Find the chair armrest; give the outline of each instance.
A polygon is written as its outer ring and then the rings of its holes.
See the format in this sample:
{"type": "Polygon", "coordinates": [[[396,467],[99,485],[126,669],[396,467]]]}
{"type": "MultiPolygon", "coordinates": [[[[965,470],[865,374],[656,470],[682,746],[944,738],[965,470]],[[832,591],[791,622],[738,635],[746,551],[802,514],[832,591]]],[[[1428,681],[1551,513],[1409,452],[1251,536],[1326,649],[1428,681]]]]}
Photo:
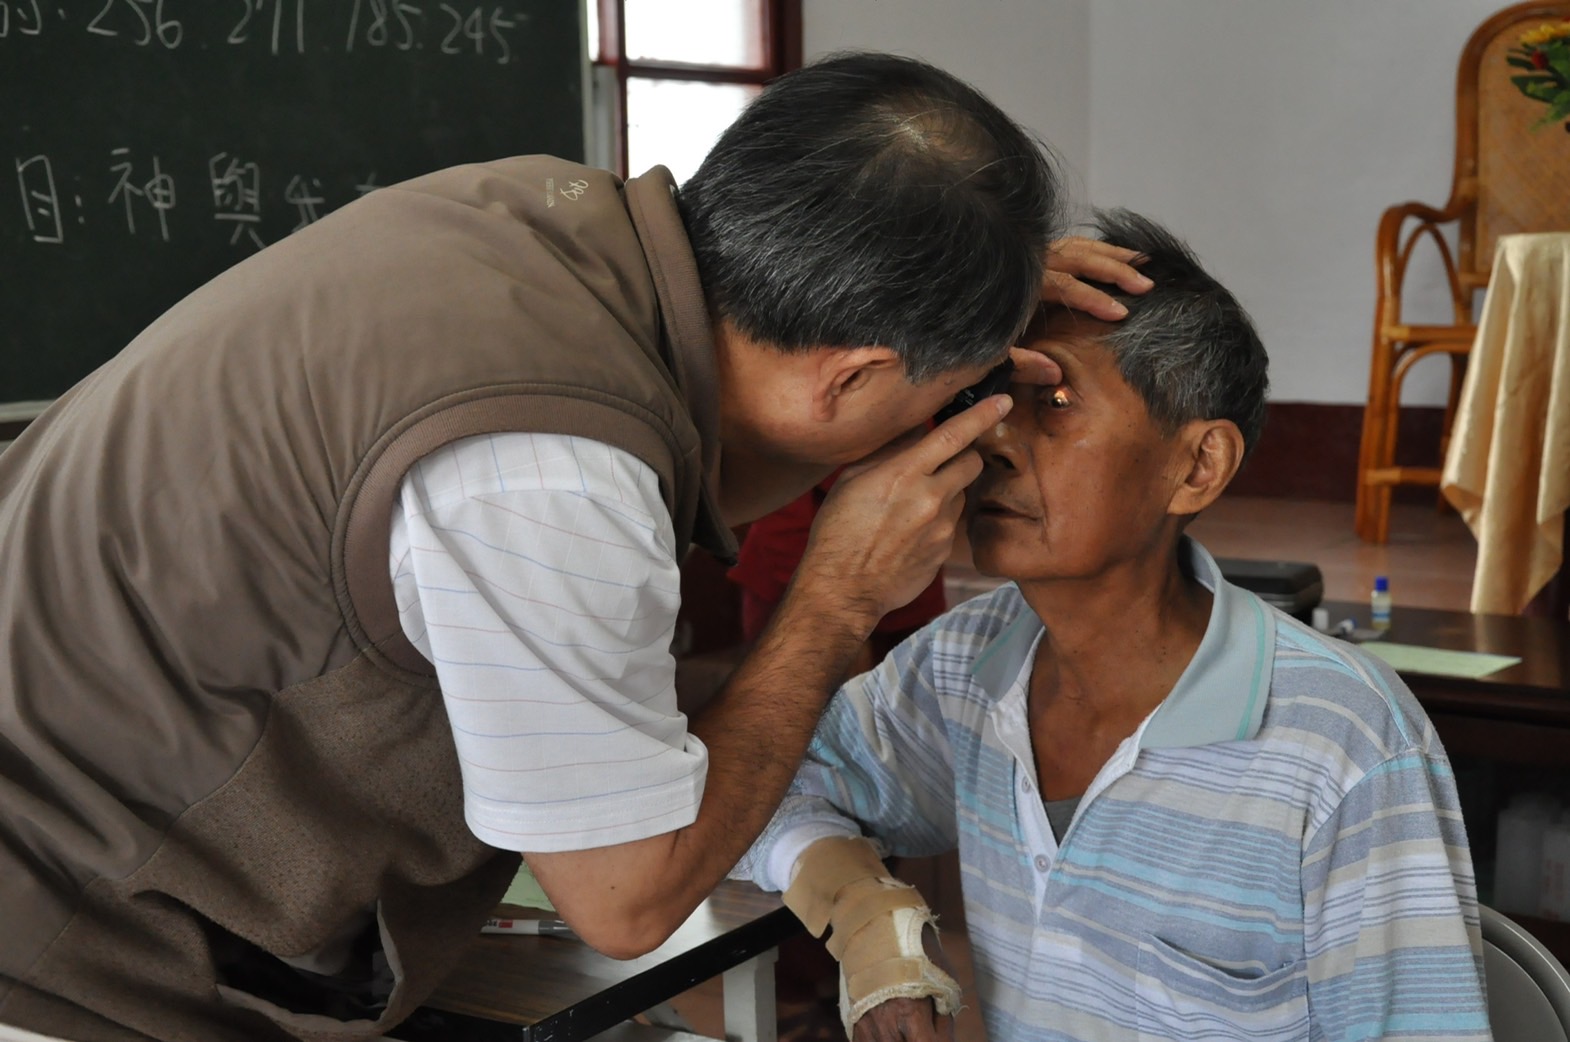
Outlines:
{"type": "Polygon", "coordinates": [[[1376,235],[1375,254],[1377,289],[1376,319],[1377,329],[1399,324],[1402,293],[1407,264],[1418,239],[1426,236],[1433,241],[1440,254],[1450,289],[1457,324],[1465,321],[1468,310],[1456,263],[1449,245],[1439,233],[1439,226],[1459,221],[1464,209],[1462,201],[1453,198],[1442,210],[1413,200],[1389,207],[1383,212],[1376,235]],[[1418,224],[1403,239],[1403,231],[1409,220],[1415,220],[1418,224]]]}

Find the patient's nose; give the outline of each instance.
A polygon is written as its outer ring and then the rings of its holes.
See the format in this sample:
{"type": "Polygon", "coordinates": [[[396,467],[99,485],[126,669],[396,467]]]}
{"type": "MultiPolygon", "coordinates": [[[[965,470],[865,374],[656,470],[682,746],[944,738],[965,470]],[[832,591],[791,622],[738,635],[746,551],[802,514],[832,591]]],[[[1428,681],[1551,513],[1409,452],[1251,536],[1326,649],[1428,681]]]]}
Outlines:
{"type": "Polygon", "coordinates": [[[1018,424],[1012,421],[1013,413],[1022,407],[1016,402],[1015,410],[979,436],[975,443],[975,447],[981,455],[985,466],[998,469],[1017,471],[1024,469],[1027,445],[1018,424]]]}

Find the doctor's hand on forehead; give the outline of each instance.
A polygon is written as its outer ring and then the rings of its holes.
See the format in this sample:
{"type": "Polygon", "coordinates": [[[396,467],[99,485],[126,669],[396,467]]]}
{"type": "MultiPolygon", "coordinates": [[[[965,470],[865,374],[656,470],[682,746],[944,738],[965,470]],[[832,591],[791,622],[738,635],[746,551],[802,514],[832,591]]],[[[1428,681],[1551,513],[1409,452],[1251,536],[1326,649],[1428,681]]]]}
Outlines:
{"type": "MultiPolygon", "coordinates": [[[[1042,292],[1043,304],[1059,304],[1107,321],[1117,321],[1127,316],[1127,307],[1092,283],[1116,286],[1127,293],[1141,294],[1153,287],[1153,282],[1137,269],[1141,256],[1135,251],[1097,240],[1080,237],[1068,237],[1055,242],[1047,256],[1042,292]]],[[[1048,386],[1062,382],[1062,373],[1056,363],[1040,352],[1026,347],[1016,347],[1011,350],[1013,381],[1048,386]]]]}

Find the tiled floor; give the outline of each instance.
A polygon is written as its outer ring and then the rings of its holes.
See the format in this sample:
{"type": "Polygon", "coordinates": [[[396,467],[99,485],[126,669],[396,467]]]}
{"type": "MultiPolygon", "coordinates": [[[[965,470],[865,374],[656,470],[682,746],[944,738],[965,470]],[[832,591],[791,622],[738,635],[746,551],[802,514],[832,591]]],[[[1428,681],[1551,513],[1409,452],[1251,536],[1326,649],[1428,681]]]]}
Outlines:
{"type": "MultiPolygon", "coordinates": [[[[1215,556],[1310,562],[1319,566],[1325,581],[1325,600],[1365,601],[1377,575],[1388,575],[1395,604],[1459,610],[1467,608],[1477,548],[1467,528],[1454,513],[1440,513],[1431,505],[1397,505],[1393,510],[1390,544],[1376,547],[1362,543],[1353,532],[1353,506],[1348,503],[1238,498],[1224,499],[1190,526],[1190,532],[1215,556]]],[[[673,1003],[698,1033],[716,1037],[724,1035],[719,983],[710,981],[673,1003]]],[[[951,604],[992,587],[997,582],[970,571],[960,553],[946,570],[951,604]]],[[[984,1042],[979,1012],[972,1005],[962,1012],[956,1026],[956,1042],[984,1042]]],[[[962,936],[950,933],[944,939],[962,982],[969,989],[969,952],[962,936]]]]}

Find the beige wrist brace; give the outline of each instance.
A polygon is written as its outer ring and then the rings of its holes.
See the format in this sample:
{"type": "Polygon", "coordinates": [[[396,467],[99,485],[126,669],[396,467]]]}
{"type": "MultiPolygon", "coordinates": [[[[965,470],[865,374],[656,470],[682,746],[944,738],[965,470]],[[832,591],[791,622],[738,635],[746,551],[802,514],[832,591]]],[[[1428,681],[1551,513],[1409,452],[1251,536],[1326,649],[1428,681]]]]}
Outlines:
{"type": "Polygon", "coordinates": [[[822,937],[826,928],[833,927],[826,945],[840,964],[840,1013],[849,1037],[857,1020],[869,1010],[893,998],[933,998],[938,1014],[953,1015],[960,1007],[960,990],[956,981],[928,958],[923,947],[923,928],[936,926],[934,917],[915,888],[891,878],[871,842],[865,838],[831,837],[812,843],[797,861],[792,882],[782,899],[815,937],[822,937]]]}

